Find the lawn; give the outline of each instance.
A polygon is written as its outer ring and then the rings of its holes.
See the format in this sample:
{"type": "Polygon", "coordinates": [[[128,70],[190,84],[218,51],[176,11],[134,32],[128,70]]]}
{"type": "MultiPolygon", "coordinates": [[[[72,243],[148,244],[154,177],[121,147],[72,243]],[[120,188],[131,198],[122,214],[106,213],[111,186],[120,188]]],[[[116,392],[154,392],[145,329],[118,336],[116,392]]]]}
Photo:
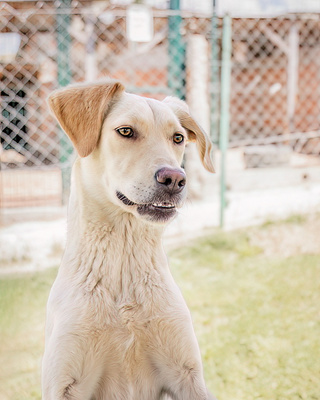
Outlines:
{"type": "MultiPolygon", "coordinates": [[[[203,357],[207,384],[220,400],[320,400],[320,252],[303,254],[299,251],[292,251],[284,256],[279,252],[267,255],[265,249],[266,243],[261,240],[261,247],[255,238],[275,230],[282,232],[283,240],[299,227],[303,227],[305,222],[302,218],[279,224],[273,224],[257,228],[229,233],[216,232],[189,244],[171,251],[169,257],[172,271],[191,310],[203,357]]],[[[27,400],[40,399],[40,372],[44,335],[45,305],[50,287],[56,273],[56,268],[41,273],[26,275],[22,277],[8,277],[0,279],[0,400],[27,400]]]]}

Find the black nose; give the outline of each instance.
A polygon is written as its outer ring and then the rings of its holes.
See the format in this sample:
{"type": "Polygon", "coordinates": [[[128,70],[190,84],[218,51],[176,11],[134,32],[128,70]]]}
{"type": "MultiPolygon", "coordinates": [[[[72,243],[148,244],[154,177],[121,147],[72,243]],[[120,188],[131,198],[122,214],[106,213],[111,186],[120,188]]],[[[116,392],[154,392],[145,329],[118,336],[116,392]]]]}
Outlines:
{"type": "Polygon", "coordinates": [[[177,193],[181,191],[184,187],[186,183],[186,176],[183,170],[179,169],[175,169],[166,167],[162,168],[156,172],[155,176],[157,183],[166,187],[169,191],[177,193]]]}

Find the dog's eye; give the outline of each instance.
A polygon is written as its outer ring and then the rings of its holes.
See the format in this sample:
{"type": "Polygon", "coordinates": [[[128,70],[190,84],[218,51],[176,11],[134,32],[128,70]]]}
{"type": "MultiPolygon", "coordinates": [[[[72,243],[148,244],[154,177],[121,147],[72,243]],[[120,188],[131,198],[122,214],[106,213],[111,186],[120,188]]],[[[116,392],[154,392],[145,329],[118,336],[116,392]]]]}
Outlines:
{"type": "Polygon", "coordinates": [[[177,133],[173,135],[173,141],[178,144],[181,144],[184,140],[184,136],[182,134],[178,133],[177,133]]]}
{"type": "Polygon", "coordinates": [[[125,137],[132,137],[134,133],[133,129],[129,127],[119,127],[121,128],[117,128],[116,131],[121,135],[125,137]]]}

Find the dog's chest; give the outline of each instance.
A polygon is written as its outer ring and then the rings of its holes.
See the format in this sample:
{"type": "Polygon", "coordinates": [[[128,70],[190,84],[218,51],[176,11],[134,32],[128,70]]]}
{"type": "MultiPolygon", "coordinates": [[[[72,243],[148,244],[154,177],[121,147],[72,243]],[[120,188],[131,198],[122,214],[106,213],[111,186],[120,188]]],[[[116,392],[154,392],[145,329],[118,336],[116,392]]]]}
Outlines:
{"type": "Polygon", "coordinates": [[[154,345],[161,331],[172,328],[179,324],[179,320],[176,316],[184,314],[187,310],[185,304],[181,299],[180,293],[175,293],[166,285],[157,283],[149,277],[146,277],[141,284],[133,283],[130,291],[121,294],[117,297],[99,295],[99,306],[95,307],[93,326],[97,328],[93,331],[95,335],[100,332],[104,345],[113,348],[121,348],[121,352],[117,352],[118,356],[123,355],[127,362],[128,357],[132,357],[133,361],[141,359],[143,351],[146,347],[154,345]]]}
{"type": "MultiPolygon", "coordinates": [[[[113,365],[114,370],[117,371],[115,381],[123,377],[129,389],[131,385],[136,386],[137,382],[141,381],[141,375],[145,377],[150,374],[151,369],[150,358],[150,349],[163,346],[159,342],[159,326],[165,325],[166,317],[164,312],[157,315],[148,311],[141,305],[127,302],[121,305],[117,305],[117,318],[110,324],[104,325],[103,329],[94,329],[90,332],[91,338],[96,344],[97,353],[105,359],[104,363],[113,365]]],[[[152,379],[152,375],[147,379],[152,379]]]]}

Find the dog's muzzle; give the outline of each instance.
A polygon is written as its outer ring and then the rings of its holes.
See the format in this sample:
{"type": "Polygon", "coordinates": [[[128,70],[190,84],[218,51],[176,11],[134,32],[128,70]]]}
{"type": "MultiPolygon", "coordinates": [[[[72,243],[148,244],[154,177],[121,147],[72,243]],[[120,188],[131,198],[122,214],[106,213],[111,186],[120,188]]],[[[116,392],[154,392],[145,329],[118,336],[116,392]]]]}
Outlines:
{"type": "Polygon", "coordinates": [[[175,216],[178,208],[182,206],[185,195],[186,176],[184,171],[181,169],[176,169],[168,167],[163,167],[156,172],[154,177],[155,179],[155,185],[152,195],[144,201],[135,202],[130,199],[123,193],[119,191],[116,192],[117,197],[125,206],[132,207],[136,207],[137,212],[148,220],[158,222],[167,222],[175,216]]]}

